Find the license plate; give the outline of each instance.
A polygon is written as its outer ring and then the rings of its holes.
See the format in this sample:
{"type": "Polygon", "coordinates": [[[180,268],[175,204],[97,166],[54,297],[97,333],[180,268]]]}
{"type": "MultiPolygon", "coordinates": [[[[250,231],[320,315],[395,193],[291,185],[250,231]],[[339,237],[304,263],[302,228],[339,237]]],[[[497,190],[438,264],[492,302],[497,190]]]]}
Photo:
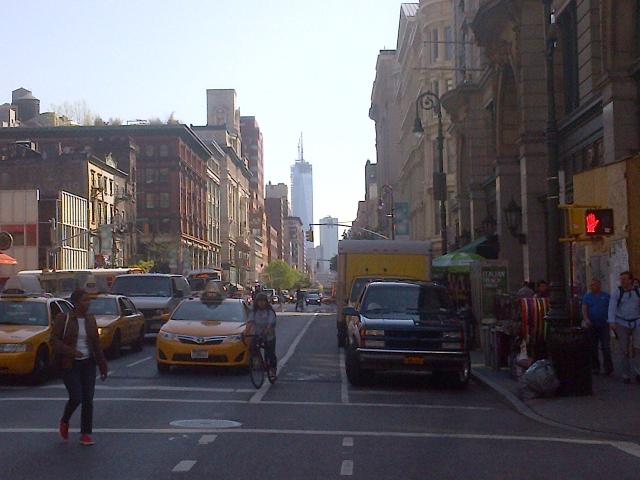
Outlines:
{"type": "Polygon", "coordinates": [[[405,357],[404,362],[407,365],[423,365],[424,363],[424,359],[423,357],[415,356],[409,356],[405,357]]]}
{"type": "Polygon", "coordinates": [[[195,349],[191,351],[191,358],[194,359],[207,359],[209,355],[208,356],[208,351],[205,349],[195,349]]]}

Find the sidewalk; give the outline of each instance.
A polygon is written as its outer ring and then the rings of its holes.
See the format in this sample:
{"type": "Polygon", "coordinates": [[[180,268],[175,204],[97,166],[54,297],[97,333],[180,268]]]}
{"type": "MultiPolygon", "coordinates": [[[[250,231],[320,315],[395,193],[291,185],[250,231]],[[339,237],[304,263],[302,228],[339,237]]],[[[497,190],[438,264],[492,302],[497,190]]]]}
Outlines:
{"type": "Polygon", "coordinates": [[[620,435],[640,439],[640,384],[634,381],[631,385],[623,384],[621,378],[615,374],[610,377],[599,375],[593,375],[593,395],[580,397],[556,397],[548,399],[537,398],[523,401],[518,395],[519,385],[517,381],[510,377],[508,370],[504,369],[497,371],[484,365],[482,351],[474,351],[472,355],[472,374],[477,381],[486,385],[493,389],[509,402],[521,413],[539,421],[592,432],[620,435]]]}

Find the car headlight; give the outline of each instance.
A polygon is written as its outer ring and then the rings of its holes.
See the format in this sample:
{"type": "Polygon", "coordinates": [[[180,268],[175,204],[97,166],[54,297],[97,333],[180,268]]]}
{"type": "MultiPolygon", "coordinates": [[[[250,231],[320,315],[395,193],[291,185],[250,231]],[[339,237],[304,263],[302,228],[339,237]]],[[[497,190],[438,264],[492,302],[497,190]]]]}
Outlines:
{"type": "Polygon", "coordinates": [[[177,340],[178,336],[179,335],[170,332],[160,331],[159,334],[161,338],[168,340],[177,340]]]}
{"type": "Polygon", "coordinates": [[[22,353],[30,350],[31,345],[22,343],[23,344],[0,344],[0,352],[5,353],[22,353]]]}
{"type": "Polygon", "coordinates": [[[231,335],[224,338],[223,343],[234,343],[241,342],[243,339],[242,335],[231,335]]]}

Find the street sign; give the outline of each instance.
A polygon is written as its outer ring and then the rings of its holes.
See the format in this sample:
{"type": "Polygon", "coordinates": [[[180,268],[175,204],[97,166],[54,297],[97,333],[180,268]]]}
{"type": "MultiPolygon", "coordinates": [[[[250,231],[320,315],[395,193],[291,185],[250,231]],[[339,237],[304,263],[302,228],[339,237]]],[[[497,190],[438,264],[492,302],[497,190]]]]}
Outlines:
{"type": "Polygon", "coordinates": [[[2,251],[7,250],[11,248],[13,243],[13,238],[10,233],[6,232],[0,232],[0,251],[2,251]]]}
{"type": "Polygon", "coordinates": [[[594,235],[612,235],[614,232],[614,226],[613,209],[589,209],[585,211],[584,220],[584,233],[589,236],[594,235]]]}

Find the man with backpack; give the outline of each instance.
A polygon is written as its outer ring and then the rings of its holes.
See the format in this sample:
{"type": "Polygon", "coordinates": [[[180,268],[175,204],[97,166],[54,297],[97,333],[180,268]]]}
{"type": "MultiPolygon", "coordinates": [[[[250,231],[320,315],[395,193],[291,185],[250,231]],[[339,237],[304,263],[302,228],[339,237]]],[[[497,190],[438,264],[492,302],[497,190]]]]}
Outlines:
{"type": "Polygon", "coordinates": [[[608,313],[608,322],[612,330],[617,337],[622,355],[622,376],[625,384],[630,384],[632,374],[640,384],[640,289],[633,286],[634,278],[630,272],[626,271],[620,274],[620,287],[612,292],[608,313]]]}

